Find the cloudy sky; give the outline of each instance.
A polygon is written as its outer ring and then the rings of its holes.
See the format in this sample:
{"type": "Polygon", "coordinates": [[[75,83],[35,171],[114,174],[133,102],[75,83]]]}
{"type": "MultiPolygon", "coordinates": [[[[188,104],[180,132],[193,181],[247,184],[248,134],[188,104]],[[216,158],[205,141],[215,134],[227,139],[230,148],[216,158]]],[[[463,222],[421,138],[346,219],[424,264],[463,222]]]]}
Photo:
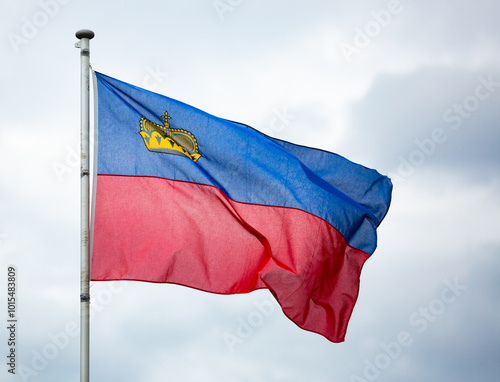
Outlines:
{"type": "Polygon", "coordinates": [[[74,48],[76,30],[89,27],[97,35],[91,42],[91,62],[94,69],[116,78],[176,98],[217,116],[246,123],[272,136],[337,153],[391,177],[395,184],[391,209],[379,229],[379,247],[363,268],[360,293],[344,343],[334,345],[319,335],[301,330],[285,317],[267,290],[239,296],[218,296],[178,286],[132,282],[92,283],[91,378],[95,381],[391,381],[499,381],[500,340],[500,124],[500,3],[492,0],[407,0],[346,2],[321,0],[295,1],[220,0],[156,1],[1,0],[0,25],[1,68],[0,77],[0,288],[3,323],[0,332],[0,380],[48,382],[78,380],[79,370],[79,96],[79,51],[74,48]],[[7,266],[15,267],[17,276],[16,376],[7,373],[7,266]]]}

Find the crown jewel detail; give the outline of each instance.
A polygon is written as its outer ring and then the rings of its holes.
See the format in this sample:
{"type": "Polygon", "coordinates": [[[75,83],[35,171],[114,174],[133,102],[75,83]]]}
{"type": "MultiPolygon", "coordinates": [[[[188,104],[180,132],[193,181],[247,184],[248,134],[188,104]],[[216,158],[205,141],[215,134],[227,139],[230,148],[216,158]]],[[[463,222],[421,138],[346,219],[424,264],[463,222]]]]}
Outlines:
{"type": "Polygon", "coordinates": [[[186,156],[195,162],[201,157],[198,150],[198,144],[194,135],[190,132],[186,130],[174,128],[170,128],[168,112],[166,111],[161,117],[164,121],[163,126],[150,121],[143,117],[141,117],[140,124],[140,131],[139,133],[142,137],[146,146],[149,151],[163,153],[186,156]]]}

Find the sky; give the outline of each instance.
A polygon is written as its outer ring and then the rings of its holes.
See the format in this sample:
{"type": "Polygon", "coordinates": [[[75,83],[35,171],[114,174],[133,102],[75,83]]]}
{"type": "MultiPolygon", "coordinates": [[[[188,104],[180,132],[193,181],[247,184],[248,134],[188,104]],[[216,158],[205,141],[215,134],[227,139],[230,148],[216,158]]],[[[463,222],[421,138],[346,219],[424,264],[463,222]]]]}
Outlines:
{"type": "Polygon", "coordinates": [[[392,206],[378,230],[378,248],[362,270],[359,295],[344,342],[336,345],[317,334],[300,329],[285,316],[267,289],[236,296],[220,296],[174,285],[133,282],[91,282],[91,380],[150,381],[346,381],[498,381],[500,345],[500,124],[500,3],[490,0],[293,1],[221,0],[154,1],[0,0],[0,54],[0,284],[2,325],[0,331],[0,381],[78,381],[79,367],[80,189],[79,185],[80,69],[75,32],[85,27],[94,31],[90,60],[94,70],[192,105],[216,116],[245,123],[273,137],[334,152],[390,176],[394,184],[392,206]],[[16,273],[16,375],[8,373],[7,277],[11,267],[16,273]]]}

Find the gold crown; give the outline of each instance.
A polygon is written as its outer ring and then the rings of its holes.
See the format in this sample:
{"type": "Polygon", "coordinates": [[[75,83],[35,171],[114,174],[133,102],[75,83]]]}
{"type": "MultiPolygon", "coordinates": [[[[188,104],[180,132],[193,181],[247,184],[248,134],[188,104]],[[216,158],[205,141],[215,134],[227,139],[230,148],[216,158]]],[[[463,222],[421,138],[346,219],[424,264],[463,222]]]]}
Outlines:
{"type": "Polygon", "coordinates": [[[202,156],[198,151],[198,145],[195,136],[189,131],[181,129],[170,128],[168,121],[171,117],[166,113],[160,117],[164,120],[163,126],[150,121],[142,117],[140,121],[140,126],[141,128],[139,133],[143,138],[146,146],[149,151],[186,156],[195,162],[202,156]]]}

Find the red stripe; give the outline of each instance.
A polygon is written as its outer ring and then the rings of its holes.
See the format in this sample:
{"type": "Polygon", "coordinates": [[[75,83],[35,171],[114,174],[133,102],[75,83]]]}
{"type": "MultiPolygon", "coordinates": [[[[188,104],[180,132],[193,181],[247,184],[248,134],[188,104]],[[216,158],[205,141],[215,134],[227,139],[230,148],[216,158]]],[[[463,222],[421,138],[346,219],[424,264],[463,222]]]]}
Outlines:
{"type": "Polygon", "coordinates": [[[291,208],[263,206],[232,201],[215,187],[160,178],[98,175],[97,184],[92,272],[92,280],[134,280],[163,283],[173,283],[221,294],[244,293],[261,288],[268,288],[277,299],[286,315],[302,328],[319,333],[335,342],[342,342],[358,294],[360,274],[363,264],[369,256],[363,252],[348,246],[344,237],[327,222],[307,212],[291,208]]]}

